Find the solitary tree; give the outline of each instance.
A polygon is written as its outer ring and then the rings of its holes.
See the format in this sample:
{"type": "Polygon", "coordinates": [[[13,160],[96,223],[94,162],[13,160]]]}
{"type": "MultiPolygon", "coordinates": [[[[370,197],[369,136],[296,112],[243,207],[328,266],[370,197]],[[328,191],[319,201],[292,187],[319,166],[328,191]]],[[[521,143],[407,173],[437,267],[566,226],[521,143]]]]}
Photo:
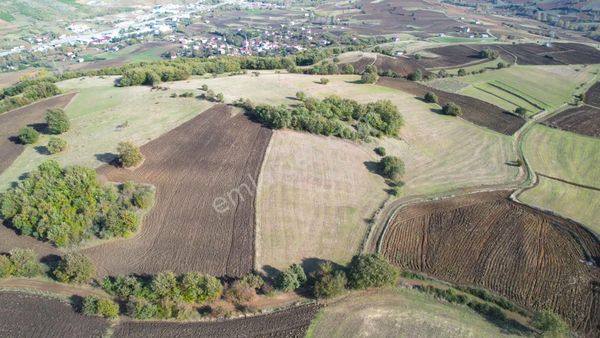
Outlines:
{"type": "Polygon", "coordinates": [[[34,128],[30,127],[24,127],[19,130],[19,134],[18,136],[20,141],[24,144],[32,144],[38,141],[39,137],[39,134],[34,128]]]}
{"type": "Polygon", "coordinates": [[[374,150],[375,153],[380,156],[385,156],[386,154],[386,150],[385,148],[380,146],[381,147],[376,147],[374,150]]]}
{"type": "Polygon", "coordinates": [[[46,119],[49,133],[54,134],[61,134],[69,130],[70,126],[69,120],[65,112],[60,108],[54,108],[47,111],[46,119]]]}
{"type": "Polygon", "coordinates": [[[498,51],[494,49],[488,48],[487,48],[479,52],[480,59],[481,58],[486,58],[492,60],[497,59],[499,55],[498,51]]]}
{"type": "Polygon", "coordinates": [[[224,102],[224,95],[222,93],[218,93],[216,96],[216,101],[219,102],[224,102]]]}
{"type": "Polygon", "coordinates": [[[56,137],[53,137],[48,141],[47,148],[50,154],[55,154],[63,151],[66,149],[67,143],[66,141],[60,138],[56,137]]]}
{"type": "Polygon", "coordinates": [[[465,69],[464,68],[460,68],[457,73],[458,76],[465,76],[467,74],[465,69]]]}
{"type": "Polygon", "coordinates": [[[140,150],[137,146],[130,142],[120,142],[117,149],[120,163],[124,167],[131,167],[139,165],[144,159],[144,158],[140,150]]]}
{"type": "Polygon", "coordinates": [[[371,84],[376,83],[379,77],[377,73],[366,72],[361,75],[361,82],[364,83],[371,84]]]}
{"type": "Polygon", "coordinates": [[[424,101],[430,103],[438,103],[438,99],[437,95],[433,92],[427,92],[424,97],[424,101]]]}
{"type": "Polygon", "coordinates": [[[527,114],[527,110],[525,108],[521,107],[517,107],[514,112],[516,112],[514,113],[520,116],[525,116],[527,114]]]}
{"type": "Polygon", "coordinates": [[[91,260],[86,256],[80,253],[69,253],[62,259],[53,273],[56,278],[61,282],[82,284],[89,281],[95,277],[96,271],[95,267],[91,260]]]}
{"type": "Polygon", "coordinates": [[[404,163],[398,157],[392,156],[384,156],[380,161],[380,168],[383,175],[384,176],[394,181],[398,182],[404,173],[404,163]]]}
{"type": "Polygon", "coordinates": [[[320,80],[320,84],[321,84],[325,85],[329,83],[329,79],[325,78],[321,78],[320,80]]]}
{"type": "Polygon", "coordinates": [[[384,257],[379,254],[369,254],[367,255],[360,255],[354,256],[348,267],[348,271],[347,273],[349,286],[356,289],[364,289],[374,287],[393,286],[397,280],[399,273],[397,269],[388,262],[384,257]]]}
{"type": "Polygon", "coordinates": [[[423,77],[422,71],[418,69],[413,73],[411,73],[408,77],[409,80],[414,81],[421,81],[423,77]]]}
{"type": "Polygon", "coordinates": [[[442,112],[446,115],[456,116],[460,116],[462,115],[462,111],[461,107],[453,102],[449,102],[443,107],[442,112]]]}
{"type": "Polygon", "coordinates": [[[342,68],[343,73],[346,74],[353,74],[355,70],[352,64],[345,64],[342,68]]]}
{"type": "Polygon", "coordinates": [[[295,95],[298,100],[303,101],[306,96],[304,92],[303,91],[299,91],[295,93],[297,94],[295,95]]]}

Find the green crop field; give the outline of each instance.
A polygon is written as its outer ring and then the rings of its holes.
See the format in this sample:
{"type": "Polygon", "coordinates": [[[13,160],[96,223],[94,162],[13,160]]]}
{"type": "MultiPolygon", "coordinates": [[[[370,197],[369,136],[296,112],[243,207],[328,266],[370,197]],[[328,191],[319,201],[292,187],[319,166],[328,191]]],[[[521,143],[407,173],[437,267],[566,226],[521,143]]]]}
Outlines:
{"type": "Polygon", "coordinates": [[[113,156],[117,143],[128,140],[141,145],[176,127],[209,107],[210,103],[192,98],[169,98],[170,94],[176,91],[150,91],[149,87],[144,86],[120,88],[113,86],[114,78],[88,78],[67,80],[58,84],[63,91],[78,91],[79,93],[67,107],[66,111],[71,120],[71,130],[60,136],[68,142],[68,150],[55,155],[47,155],[44,149],[49,137],[44,135],[36,145],[28,146],[9,168],[0,175],[0,188],[4,189],[21,175],[32,170],[43,161],[50,158],[56,159],[64,165],[79,164],[93,167],[97,167],[113,156]]]}
{"type": "MultiPolygon", "coordinates": [[[[569,132],[538,125],[525,135],[525,155],[534,170],[542,174],[577,184],[600,189],[600,139],[588,137],[569,132]]],[[[538,186],[524,192],[520,197],[523,202],[554,211],[583,223],[600,232],[600,192],[590,189],[548,178],[540,177],[538,186]]]]}
{"type": "Polygon", "coordinates": [[[513,111],[518,107],[526,108],[531,114],[544,110],[554,110],[562,105],[573,101],[573,95],[583,92],[596,79],[597,66],[515,66],[498,70],[489,70],[483,73],[450,79],[442,79],[431,81],[430,85],[443,90],[449,90],[489,102],[509,111],[513,111]]]}
{"type": "Polygon", "coordinates": [[[392,289],[375,291],[355,296],[351,294],[344,299],[328,306],[321,310],[313,321],[306,337],[458,337],[512,337],[507,332],[506,328],[502,328],[488,321],[465,306],[456,305],[438,300],[431,296],[409,289],[392,289]]]}

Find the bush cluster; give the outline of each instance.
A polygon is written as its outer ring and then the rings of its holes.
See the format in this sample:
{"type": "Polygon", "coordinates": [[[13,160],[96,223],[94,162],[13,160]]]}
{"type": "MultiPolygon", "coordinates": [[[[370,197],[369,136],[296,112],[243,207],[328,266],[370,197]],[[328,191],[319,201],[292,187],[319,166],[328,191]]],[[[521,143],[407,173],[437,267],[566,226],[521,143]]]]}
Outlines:
{"type": "Polygon", "coordinates": [[[293,264],[287,269],[278,274],[275,281],[275,285],[279,290],[287,292],[296,290],[297,289],[305,284],[307,280],[306,274],[304,270],[301,266],[297,264],[293,264]]]}
{"type": "Polygon", "coordinates": [[[57,95],[61,93],[60,89],[54,84],[56,78],[45,77],[40,79],[28,79],[6,88],[0,91],[0,112],[4,112],[10,110],[27,105],[41,99],[57,95]]]}
{"type": "Polygon", "coordinates": [[[30,249],[15,248],[10,251],[8,255],[0,255],[0,278],[11,277],[9,276],[22,277],[34,277],[42,273],[42,265],[39,263],[38,258],[34,251],[30,249]]]}
{"type": "Polygon", "coordinates": [[[86,283],[96,276],[96,270],[94,265],[88,257],[80,253],[69,253],[63,257],[56,268],[54,269],[53,274],[59,282],[68,283],[75,283],[79,284],[86,283]]]}
{"type": "Polygon", "coordinates": [[[341,98],[337,96],[331,96],[321,100],[304,97],[303,93],[298,93],[296,97],[303,97],[303,105],[295,107],[262,105],[254,106],[246,101],[240,100],[235,103],[252,112],[261,123],[270,128],[277,129],[286,128],[304,131],[312,133],[349,139],[358,139],[367,140],[370,136],[379,137],[384,135],[397,136],[400,128],[403,123],[402,117],[395,106],[388,100],[381,100],[366,104],[361,104],[353,100],[341,98]]]}
{"type": "Polygon", "coordinates": [[[24,127],[19,130],[19,134],[18,137],[21,143],[26,144],[32,144],[36,143],[39,139],[40,135],[38,131],[37,131],[32,127],[24,127]]]}
{"type": "Polygon", "coordinates": [[[50,138],[47,145],[47,149],[50,154],[56,154],[61,152],[65,150],[67,146],[67,142],[64,140],[60,138],[56,137],[51,137],[53,138],[50,138]]]}
{"type": "Polygon", "coordinates": [[[114,319],[118,317],[119,313],[119,305],[113,301],[108,299],[100,299],[94,296],[88,296],[83,299],[82,306],[82,310],[83,314],[90,316],[100,316],[105,318],[114,319]]]}
{"type": "Polygon", "coordinates": [[[21,234],[33,236],[41,240],[47,240],[60,247],[78,243],[92,236],[101,238],[122,237],[136,231],[139,224],[138,211],[148,206],[147,200],[153,200],[153,191],[149,186],[136,185],[130,182],[119,185],[102,185],[97,181],[95,170],[79,166],[61,168],[57,161],[50,160],[43,163],[15,186],[0,196],[0,216],[9,221],[21,234]],[[138,201],[146,201],[142,206],[138,201]]]}

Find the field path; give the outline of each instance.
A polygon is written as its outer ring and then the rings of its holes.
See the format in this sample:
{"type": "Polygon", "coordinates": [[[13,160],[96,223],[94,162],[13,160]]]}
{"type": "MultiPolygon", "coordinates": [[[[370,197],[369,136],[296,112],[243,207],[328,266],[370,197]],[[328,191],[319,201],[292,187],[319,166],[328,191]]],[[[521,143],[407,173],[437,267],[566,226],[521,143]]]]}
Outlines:
{"type": "Polygon", "coordinates": [[[98,288],[94,288],[86,286],[82,286],[63,284],[54,282],[28,278],[9,278],[0,280],[0,289],[11,290],[33,290],[57,294],[67,297],[74,295],[77,295],[82,297],[91,296],[106,298],[112,298],[110,295],[98,288]]]}
{"type": "Polygon", "coordinates": [[[218,276],[240,276],[253,270],[255,256],[254,243],[255,234],[254,207],[257,179],[266,149],[272,134],[271,130],[251,121],[243,114],[232,115],[232,108],[222,105],[217,105],[157,139],[146,144],[141,149],[146,158],[145,162],[135,170],[122,169],[107,165],[98,169],[99,176],[115,182],[132,181],[154,185],[156,189],[155,205],[144,218],[141,232],[129,239],[121,239],[83,250],[96,264],[99,275],[136,274],[151,274],[169,270],[179,273],[198,271],[218,276]]]}

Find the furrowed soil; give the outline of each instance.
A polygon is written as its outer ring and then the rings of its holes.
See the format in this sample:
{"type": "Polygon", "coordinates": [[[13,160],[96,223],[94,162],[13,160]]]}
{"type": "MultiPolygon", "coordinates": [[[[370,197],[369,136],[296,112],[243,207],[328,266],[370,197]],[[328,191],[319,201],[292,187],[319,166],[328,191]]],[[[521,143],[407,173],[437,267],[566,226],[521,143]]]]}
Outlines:
{"type": "Polygon", "coordinates": [[[113,337],[117,338],[124,337],[132,338],[139,337],[176,337],[180,338],[189,337],[278,337],[286,338],[293,337],[304,337],[312,319],[318,310],[319,306],[311,304],[285,310],[266,315],[260,315],[252,317],[217,322],[189,323],[157,322],[124,322],[116,328],[113,337]]]}
{"type": "Polygon", "coordinates": [[[8,291],[1,291],[0,296],[0,318],[0,336],[13,338],[20,337],[48,337],[66,338],[71,337],[102,337],[109,325],[108,321],[99,317],[88,317],[74,311],[71,305],[64,301],[32,294],[8,291]]]}
{"type": "Polygon", "coordinates": [[[140,148],[146,158],[143,164],[133,171],[106,165],[98,170],[99,176],[111,181],[121,182],[130,180],[154,185],[156,189],[155,207],[145,216],[140,232],[130,239],[117,240],[82,251],[95,262],[99,276],[136,273],[149,274],[169,270],[179,273],[190,271],[198,271],[218,276],[238,276],[251,272],[254,262],[254,203],[256,192],[256,182],[265,151],[271,136],[271,130],[251,121],[243,114],[232,115],[232,109],[223,105],[218,105],[140,148]]]}
{"type": "Polygon", "coordinates": [[[47,109],[58,107],[63,108],[67,106],[76,93],[69,93],[40,101],[27,106],[23,107],[1,114],[0,115],[0,173],[7,169],[13,162],[23,151],[25,146],[19,142],[17,137],[19,129],[26,126],[33,126],[38,129],[40,129],[39,125],[45,122],[45,117],[47,109]]]}
{"type": "Polygon", "coordinates": [[[550,118],[544,122],[547,126],[573,132],[584,135],[595,137],[600,137],[600,109],[593,106],[585,105],[584,105],[566,110],[550,118]]]}
{"type": "Polygon", "coordinates": [[[463,109],[463,114],[462,118],[476,124],[507,135],[513,135],[525,122],[525,120],[517,116],[504,112],[504,110],[496,106],[474,98],[457,94],[446,92],[428,87],[413,81],[385,77],[381,77],[377,83],[379,85],[401,90],[421,98],[428,92],[433,92],[438,96],[440,107],[449,102],[453,102],[459,105],[463,109]]]}
{"type": "Polygon", "coordinates": [[[594,236],[578,224],[510,201],[507,191],[474,194],[438,201],[417,204],[398,210],[381,241],[380,251],[394,264],[401,268],[420,272],[455,283],[486,288],[531,309],[552,309],[569,322],[576,331],[592,336],[600,335],[600,292],[600,270],[596,264],[600,257],[600,244],[594,236]]]}

